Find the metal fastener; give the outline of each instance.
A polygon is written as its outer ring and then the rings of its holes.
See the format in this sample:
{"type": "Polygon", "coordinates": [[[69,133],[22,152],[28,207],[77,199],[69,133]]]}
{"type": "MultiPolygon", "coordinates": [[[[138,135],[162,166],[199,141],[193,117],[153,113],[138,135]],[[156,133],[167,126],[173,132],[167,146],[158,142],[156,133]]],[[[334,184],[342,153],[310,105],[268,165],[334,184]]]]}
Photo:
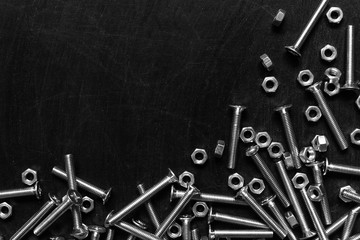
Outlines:
{"type": "Polygon", "coordinates": [[[347,90],[359,90],[358,81],[355,80],[354,73],[354,60],[355,56],[354,41],[354,29],[353,25],[348,25],[346,32],[346,37],[347,35],[346,42],[346,68],[345,83],[342,87],[342,89],[347,90]]]}
{"type": "Polygon", "coordinates": [[[272,238],[273,236],[273,231],[261,229],[253,230],[213,230],[210,225],[209,228],[209,239],[231,238],[272,238]]]}
{"type": "Polygon", "coordinates": [[[230,105],[230,106],[233,110],[233,116],[231,128],[231,132],[229,148],[229,159],[228,166],[226,166],[230,169],[234,169],[236,164],[236,156],[238,143],[240,131],[241,114],[246,108],[246,107],[238,105],[230,105]]]}
{"type": "Polygon", "coordinates": [[[195,217],[190,215],[182,215],[184,216],[180,216],[179,220],[181,221],[182,225],[182,236],[183,240],[191,240],[191,227],[190,225],[192,221],[195,217]]]}
{"type": "MultiPolygon", "coordinates": [[[[115,222],[114,226],[120,229],[129,233],[134,236],[144,240],[163,240],[153,234],[146,231],[138,227],[133,225],[126,222],[121,221],[116,223],[115,222]]],[[[109,216],[108,214],[108,217],[111,217],[112,212],[111,211],[109,216]]]]}
{"type": "MultiPolygon", "coordinates": [[[[148,214],[150,217],[150,219],[156,229],[157,228],[160,226],[160,221],[156,212],[151,202],[149,201],[145,203],[145,206],[147,210],[148,214]]],[[[138,190],[141,195],[145,193],[145,189],[143,184],[138,184],[137,187],[138,190]]]]}
{"type": "Polygon", "coordinates": [[[103,227],[94,225],[90,225],[88,228],[90,233],[91,233],[91,240],[99,240],[101,235],[101,234],[106,232],[106,229],[103,227]]]}
{"type": "Polygon", "coordinates": [[[360,195],[349,185],[341,188],[340,187],[339,196],[344,202],[353,202],[360,203],[360,195]]]}
{"type": "Polygon", "coordinates": [[[337,164],[329,163],[328,158],[326,158],[323,164],[323,175],[326,175],[328,171],[329,172],[334,172],[347,174],[352,175],[356,175],[360,176],[360,167],[353,166],[349,165],[337,164]]]}
{"type": "Polygon", "coordinates": [[[261,63],[267,71],[271,71],[272,70],[274,66],[272,61],[268,55],[266,54],[262,54],[260,57],[261,63]]]}
{"type": "MultiPolygon", "coordinates": [[[[133,222],[134,226],[138,227],[143,230],[147,230],[148,227],[147,226],[145,223],[138,219],[137,220],[133,219],[132,220],[132,224],[133,222]]],[[[129,237],[128,235],[127,240],[135,240],[136,238],[137,237],[131,234],[129,234],[129,237]]]]}
{"type": "Polygon", "coordinates": [[[200,236],[199,229],[197,228],[195,228],[191,230],[191,232],[192,240],[200,240],[200,236]]]}
{"type": "Polygon", "coordinates": [[[341,240],[348,240],[352,232],[357,216],[359,213],[359,209],[352,209],[349,213],[347,218],[344,224],[341,240]]]}
{"type": "Polygon", "coordinates": [[[42,192],[39,182],[36,182],[33,186],[29,187],[16,189],[6,190],[1,190],[0,193],[0,199],[12,198],[16,197],[31,196],[35,195],[37,199],[40,199],[42,192]]]}
{"type": "Polygon", "coordinates": [[[222,157],[225,147],[225,141],[221,140],[218,140],[217,143],[217,145],[214,151],[214,153],[215,157],[220,158],[222,157]]]}

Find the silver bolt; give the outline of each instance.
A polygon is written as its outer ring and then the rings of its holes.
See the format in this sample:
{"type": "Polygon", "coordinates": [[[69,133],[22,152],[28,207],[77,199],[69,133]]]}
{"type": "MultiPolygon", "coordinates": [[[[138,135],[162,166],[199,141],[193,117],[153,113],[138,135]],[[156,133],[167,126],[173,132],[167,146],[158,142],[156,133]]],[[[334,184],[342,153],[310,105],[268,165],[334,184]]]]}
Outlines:
{"type": "Polygon", "coordinates": [[[349,213],[347,218],[344,224],[341,240],[348,240],[352,232],[357,216],[359,212],[359,209],[352,209],[349,213]]]}
{"type": "Polygon", "coordinates": [[[199,229],[197,228],[195,228],[191,230],[192,240],[200,240],[200,238],[199,229]]]}
{"type": "Polygon", "coordinates": [[[269,227],[272,230],[282,239],[283,239],[287,236],[287,232],[264,210],[261,206],[248,192],[248,186],[245,186],[241,188],[237,194],[243,198],[249,205],[258,215],[269,227]]]}
{"type": "Polygon", "coordinates": [[[246,107],[238,105],[230,105],[230,107],[234,110],[231,128],[231,132],[229,148],[229,159],[228,166],[226,166],[230,169],[234,169],[236,164],[236,156],[238,143],[239,139],[240,129],[241,115],[242,111],[246,109],[246,107]]]}
{"type": "Polygon", "coordinates": [[[328,106],[323,94],[320,88],[322,82],[318,82],[314,84],[307,88],[307,90],[312,92],[317,102],[320,109],[321,109],[322,113],[326,119],[330,129],[335,137],[339,146],[341,150],[344,150],[348,148],[348,144],[346,139],[339,126],[329,106],[328,106]]]}
{"type": "Polygon", "coordinates": [[[283,126],[288,144],[289,147],[291,152],[293,164],[292,165],[297,169],[301,168],[301,162],[299,156],[299,152],[296,139],[291,120],[290,115],[288,109],[292,107],[292,105],[286,105],[275,108],[275,111],[279,112],[280,115],[282,120],[283,126]]]}
{"type": "Polygon", "coordinates": [[[12,198],[17,197],[30,196],[34,195],[38,199],[40,199],[42,192],[39,182],[36,182],[33,186],[25,188],[14,189],[8,190],[4,190],[0,191],[0,199],[12,198]]]}
{"type": "Polygon", "coordinates": [[[305,215],[300,204],[293,186],[286,170],[285,166],[283,162],[279,160],[279,161],[274,162],[278,170],[280,176],[285,187],[285,189],[288,195],[295,212],[298,221],[303,234],[303,239],[309,238],[314,236],[315,234],[310,228],[307,222],[306,221],[305,215]]]}
{"type": "Polygon", "coordinates": [[[284,217],[275,203],[274,200],[276,197],[276,195],[274,195],[264,199],[261,204],[262,205],[267,205],[267,206],[273,214],[283,228],[287,231],[287,235],[288,239],[293,240],[297,240],[297,238],[293,232],[291,228],[287,223],[284,217]]]}
{"type": "Polygon", "coordinates": [[[19,228],[15,234],[9,239],[11,240],[18,240],[24,237],[40,220],[56,206],[60,204],[61,202],[55,195],[49,194],[48,193],[49,199],[33,216],[32,215],[29,219],[23,226],[19,228]]]}
{"type": "Polygon", "coordinates": [[[63,214],[74,205],[79,205],[79,207],[82,203],[82,198],[80,194],[76,191],[74,190],[68,190],[68,191],[64,198],[63,197],[63,202],[56,207],[45,219],[40,222],[38,226],[34,229],[33,233],[37,236],[41,235],[45,230],[49,227],[63,214]]]}
{"type": "Polygon", "coordinates": [[[329,172],[334,172],[347,174],[352,175],[360,175],[360,167],[353,166],[349,165],[337,164],[329,163],[328,159],[326,158],[325,162],[324,160],[323,174],[326,175],[328,171],[329,172]]]}
{"type": "Polygon", "coordinates": [[[213,208],[211,207],[209,212],[208,215],[208,222],[209,224],[214,221],[224,222],[238,225],[250,227],[265,229],[269,229],[269,227],[265,224],[256,220],[246,218],[239,216],[235,216],[227,214],[213,212],[213,208]]]}
{"type": "MultiPolygon", "coordinates": [[[[140,220],[138,220],[132,219],[132,224],[133,222],[134,226],[136,226],[143,230],[147,230],[147,225],[143,222],[140,220]]],[[[130,233],[127,239],[128,240],[132,240],[136,239],[136,236],[135,236],[131,234],[130,233]]]]}
{"type": "Polygon", "coordinates": [[[358,82],[355,80],[354,75],[354,29],[353,25],[348,25],[346,32],[347,37],[346,46],[346,78],[345,83],[342,87],[342,89],[347,90],[359,90],[358,82]]]}
{"type": "MultiPolygon", "coordinates": [[[[102,189],[82,179],[78,178],[76,178],[77,185],[84,190],[85,190],[99,197],[103,200],[103,203],[104,205],[109,198],[111,193],[112,188],[110,188],[107,190],[102,189]]],[[[60,168],[56,166],[54,168],[53,166],[52,172],[54,175],[64,180],[67,180],[67,175],[65,171],[60,168]]]]}
{"type": "Polygon", "coordinates": [[[317,8],[316,10],[311,17],[309,21],[302,32],[301,33],[299,37],[296,41],[293,46],[286,46],[287,51],[296,56],[301,57],[300,50],[303,44],[307,38],[311,31],[315,25],[328,4],[329,0],[322,0],[320,4],[317,8]]]}
{"type": "MultiPolygon", "coordinates": [[[[163,240],[153,234],[146,231],[138,227],[128,223],[121,221],[116,223],[115,222],[114,226],[120,229],[129,233],[134,236],[144,240],[163,240]]],[[[110,215],[112,213],[111,211],[110,215]]]]}
{"type": "MultiPolygon", "coordinates": [[[[248,206],[247,203],[241,200],[234,198],[236,197],[222,195],[218,194],[208,193],[201,193],[200,191],[200,194],[193,196],[192,200],[207,202],[210,202],[228,204],[235,205],[248,206]]],[[[171,187],[170,202],[174,199],[180,198],[184,196],[185,192],[185,191],[175,189],[174,185],[171,187]]]]}
{"type": "Polygon", "coordinates": [[[105,226],[113,225],[138,207],[146,202],[153,196],[161,190],[170,184],[178,181],[177,178],[173,172],[169,169],[169,173],[161,180],[156,184],[149,189],[143,194],[137,198],[127,205],[122,209],[109,218],[107,218],[107,222],[105,222],[105,226]]]}
{"type": "Polygon", "coordinates": [[[103,227],[94,225],[90,225],[88,228],[91,234],[91,240],[99,240],[100,238],[101,233],[107,232],[105,231],[107,230],[103,227]]]}
{"type": "Polygon", "coordinates": [[[273,238],[273,231],[269,230],[262,229],[250,230],[213,230],[210,225],[209,228],[209,239],[229,238],[273,238]]]}
{"type": "MultiPolygon", "coordinates": [[[[145,205],[146,208],[151,220],[153,224],[156,229],[160,226],[160,222],[158,217],[152,204],[149,200],[145,205]]],[[[143,184],[138,184],[137,188],[139,192],[141,195],[145,193],[145,189],[143,184]]]]}
{"type": "Polygon", "coordinates": [[[195,217],[193,216],[188,215],[184,215],[179,218],[179,219],[182,223],[182,239],[185,240],[191,240],[191,227],[190,225],[192,221],[195,217]]]}
{"type": "Polygon", "coordinates": [[[115,232],[116,231],[112,228],[109,228],[107,232],[106,240],[113,240],[115,232]]]}
{"type": "MultiPolygon", "coordinates": [[[[349,200],[349,202],[352,201],[358,203],[360,203],[360,195],[352,189],[351,190],[349,189],[343,189],[343,187],[340,191],[340,193],[341,197],[345,199],[345,200],[349,200]]],[[[350,186],[349,187],[350,189],[350,186]]]]}
{"type": "Polygon", "coordinates": [[[289,207],[290,203],[286,196],[286,195],[280,187],[280,185],[273,174],[264,161],[258,153],[259,147],[255,145],[250,147],[246,150],[246,156],[247,156],[251,157],[261,172],[264,178],[273,190],[278,197],[281,202],[285,207],[289,207]]]}

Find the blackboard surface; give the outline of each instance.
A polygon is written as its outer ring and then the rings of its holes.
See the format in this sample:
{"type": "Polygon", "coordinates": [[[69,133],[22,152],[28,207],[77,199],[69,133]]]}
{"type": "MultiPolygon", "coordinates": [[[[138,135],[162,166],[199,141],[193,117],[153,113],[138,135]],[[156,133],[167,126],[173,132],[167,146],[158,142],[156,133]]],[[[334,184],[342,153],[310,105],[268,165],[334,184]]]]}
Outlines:
{"type": "MultiPolygon", "coordinates": [[[[353,24],[356,32],[356,53],[360,53],[359,34],[359,0],[332,0],[329,5],[342,7],[345,19],[338,25],[329,24],[324,13],[303,47],[301,60],[297,60],[284,51],[284,47],[295,41],[320,1],[308,0],[296,1],[280,0],[272,1],[228,0],[194,1],[190,0],[154,1],[73,0],[37,1],[0,1],[0,129],[1,189],[25,187],[21,182],[21,172],[30,167],[37,170],[44,193],[42,201],[31,197],[5,200],[13,206],[13,216],[0,224],[0,232],[7,239],[47,200],[46,193],[51,192],[62,196],[67,191],[67,183],[51,175],[51,168],[56,165],[64,167],[63,155],[70,152],[74,155],[77,175],[104,188],[113,187],[112,197],[104,207],[94,195],[80,192],[95,199],[95,211],[83,216],[84,223],[101,225],[110,209],[119,210],[138,195],[136,185],[143,182],[148,188],[165,175],[170,167],[177,175],[187,169],[195,174],[197,187],[204,192],[235,194],[227,185],[227,176],[234,172],[226,168],[228,152],[220,159],[214,158],[213,151],[219,138],[229,143],[231,113],[227,105],[235,103],[247,106],[242,119],[242,126],[252,126],[258,131],[268,131],[274,140],[287,144],[280,119],[273,109],[283,104],[292,104],[291,114],[299,147],[308,146],[315,134],[326,134],[330,143],[329,151],[325,154],[331,162],[358,165],[359,149],[351,144],[347,151],[341,152],[324,119],[312,124],[306,121],[304,111],[307,106],[316,104],[314,97],[295,81],[299,70],[308,68],[314,73],[316,82],[324,79],[324,70],[333,65],[344,73],[345,31],[347,24],[353,24]],[[262,78],[270,75],[276,76],[280,83],[278,91],[272,95],[265,94],[261,87],[262,78]],[[199,168],[193,164],[189,156],[195,148],[205,148],[209,155],[207,163],[199,168]],[[330,64],[320,60],[320,49],[327,44],[334,45],[338,51],[338,58],[330,64]],[[286,20],[278,30],[270,24],[279,7],[287,11],[286,20]],[[270,74],[260,65],[259,56],[266,52],[275,63],[275,69],[270,74]]],[[[360,110],[353,104],[358,95],[343,91],[339,95],[326,98],[347,138],[354,129],[359,127],[360,110]]],[[[334,221],[355,205],[342,202],[338,197],[339,187],[350,184],[358,191],[359,178],[330,173],[324,177],[334,221]]],[[[240,142],[235,171],[240,173],[248,183],[254,177],[261,177],[252,161],[245,156],[246,145],[240,142]]],[[[46,239],[51,236],[67,236],[72,227],[71,214],[67,213],[40,237],[27,236],[26,239],[46,239]]],[[[153,201],[161,220],[171,211],[175,203],[169,203],[169,188],[156,195],[153,201]]],[[[228,212],[258,219],[253,212],[245,207],[214,205],[214,210],[221,212],[228,212]]],[[[142,219],[150,224],[145,210],[141,208],[130,217],[142,219]]],[[[194,222],[200,229],[203,236],[206,232],[206,221],[201,219],[194,222]]],[[[276,176],[277,171],[263,149],[263,155],[276,176]]],[[[214,228],[235,228],[231,225],[214,223],[214,228]]],[[[124,239],[127,234],[116,230],[116,239],[124,239]]],[[[357,221],[354,232],[359,232],[360,226],[357,221]]],[[[311,172],[304,168],[304,172],[312,179],[311,172]]],[[[268,195],[269,190],[258,198],[260,199],[268,195]]]]}

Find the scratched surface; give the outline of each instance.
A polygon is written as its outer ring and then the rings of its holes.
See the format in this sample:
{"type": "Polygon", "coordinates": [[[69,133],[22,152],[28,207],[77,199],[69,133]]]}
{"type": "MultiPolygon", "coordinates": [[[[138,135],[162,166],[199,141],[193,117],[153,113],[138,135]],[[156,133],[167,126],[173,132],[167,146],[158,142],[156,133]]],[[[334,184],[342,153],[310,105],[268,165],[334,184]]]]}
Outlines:
{"type": "MultiPolygon", "coordinates": [[[[323,118],[316,124],[307,123],[303,113],[307,106],[316,104],[314,100],[295,80],[300,69],[311,68],[317,80],[322,80],[324,70],[331,65],[344,71],[345,29],[347,24],[353,24],[359,33],[359,2],[355,0],[332,1],[330,5],[341,6],[346,17],[339,26],[331,26],[323,15],[302,50],[303,57],[299,62],[286,53],[283,47],[294,42],[319,1],[306,0],[293,2],[285,0],[263,1],[238,0],[204,1],[180,0],[160,1],[68,0],[40,1],[0,0],[0,149],[2,189],[22,187],[21,172],[30,166],[38,171],[45,195],[40,202],[33,197],[6,200],[13,205],[13,216],[0,224],[0,232],[8,239],[46,200],[46,193],[52,192],[61,196],[66,192],[67,184],[49,174],[54,164],[64,168],[62,154],[74,153],[77,175],[104,188],[113,186],[113,195],[104,207],[96,197],[95,211],[82,217],[85,224],[101,224],[110,209],[119,209],[137,196],[136,184],[142,182],[148,187],[164,176],[170,167],[177,175],[186,169],[196,175],[196,185],[201,191],[234,194],[227,186],[227,176],[233,172],[226,169],[227,151],[221,160],[214,158],[213,151],[218,139],[229,140],[231,113],[226,105],[237,102],[248,107],[243,116],[242,126],[252,125],[257,131],[268,131],[274,140],[286,143],[279,117],[273,111],[274,107],[289,103],[294,104],[291,113],[299,146],[307,146],[315,134],[325,134],[330,140],[330,149],[326,154],[332,162],[359,165],[359,149],[351,145],[347,151],[341,153],[323,118]],[[326,64],[320,60],[319,49],[328,43],[336,46],[339,56],[332,64],[326,64]],[[260,87],[263,78],[271,74],[278,78],[280,86],[276,94],[267,96],[260,87]],[[190,154],[197,147],[205,148],[210,156],[205,166],[199,167],[192,165],[190,154]],[[259,64],[259,55],[268,53],[277,66],[272,73],[267,73],[259,64]],[[287,11],[286,20],[279,30],[271,28],[272,18],[280,7],[287,11]]],[[[360,112],[354,105],[356,94],[342,93],[332,98],[327,98],[346,136],[359,125],[360,112]]],[[[350,184],[358,190],[359,178],[330,174],[325,177],[332,212],[334,220],[354,206],[341,202],[337,197],[340,186],[350,184]]],[[[262,177],[244,153],[246,146],[240,142],[236,170],[249,182],[252,177],[262,177]]],[[[66,235],[72,228],[71,215],[67,213],[39,238],[27,235],[27,239],[46,239],[50,236],[66,235]]],[[[155,196],[154,204],[162,220],[175,205],[168,203],[169,188],[155,196]]],[[[213,204],[215,210],[257,218],[252,211],[243,207],[232,207],[213,204]]],[[[143,208],[131,215],[150,223],[143,208]]],[[[206,221],[201,219],[194,222],[200,229],[203,236],[206,232],[206,221]]],[[[214,228],[233,228],[234,226],[215,223],[214,228]]],[[[124,239],[125,234],[118,230],[116,239],[124,239]]],[[[360,231],[360,223],[356,223],[355,229],[360,231]]],[[[277,173],[270,160],[268,165],[277,173]]],[[[355,51],[360,51],[358,43],[355,51]]],[[[268,159],[263,150],[262,155],[268,159]]]]}

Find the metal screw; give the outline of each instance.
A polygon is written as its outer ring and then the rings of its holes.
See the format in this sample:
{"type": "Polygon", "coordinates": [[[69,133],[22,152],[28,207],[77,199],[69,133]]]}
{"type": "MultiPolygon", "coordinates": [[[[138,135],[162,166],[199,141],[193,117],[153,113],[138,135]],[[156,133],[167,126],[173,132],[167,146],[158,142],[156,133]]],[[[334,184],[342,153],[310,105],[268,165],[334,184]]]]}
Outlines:
{"type": "Polygon", "coordinates": [[[88,228],[91,233],[91,240],[99,240],[100,238],[101,233],[107,232],[105,231],[107,230],[103,227],[94,225],[90,225],[88,228]]]}
{"type": "Polygon", "coordinates": [[[191,230],[192,240],[200,240],[200,238],[199,229],[197,228],[195,228],[191,230]]]}
{"type": "MultiPolygon", "coordinates": [[[[138,220],[132,219],[132,224],[133,222],[134,226],[136,226],[143,230],[147,230],[147,225],[143,222],[140,220],[138,220]]],[[[135,236],[131,234],[130,234],[127,239],[128,240],[132,240],[136,239],[136,236],[135,236]]]]}
{"type": "MultiPolygon", "coordinates": [[[[112,188],[110,188],[107,190],[102,189],[82,179],[78,178],[76,178],[77,185],[84,190],[85,190],[99,197],[103,200],[103,203],[104,205],[109,198],[111,193],[112,188]]],[[[67,175],[65,171],[60,168],[56,166],[54,168],[53,166],[52,172],[54,175],[64,180],[67,180],[67,175]]]]}
{"type": "Polygon", "coordinates": [[[283,239],[287,236],[287,232],[266,212],[261,206],[248,192],[248,186],[245,186],[241,188],[237,194],[243,198],[249,205],[258,215],[269,227],[271,229],[282,239],[283,239]]]}
{"type": "Polygon", "coordinates": [[[252,230],[213,230],[210,225],[209,228],[209,239],[231,238],[272,238],[273,236],[273,231],[260,229],[252,230]]]}
{"type": "Polygon", "coordinates": [[[188,215],[184,215],[179,218],[179,219],[182,223],[182,239],[185,240],[191,240],[191,229],[190,227],[191,221],[196,217],[188,215]]]}
{"type": "MultiPolygon", "coordinates": [[[[131,224],[121,221],[116,223],[115,222],[114,226],[135,236],[141,239],[148,240],[163,240],[155,235],[144,230],[131,224]]],[[[110,215],[112,213],[111,211],[110,215]]],[[[111,218],[111,215],[110,216],[111,218]]]]}
{"type": "Polygon", "coordinates": [[[232,120],[231,133],[229,148],[229,159],[228,166],[226,166],[230,169],[235,169],[236,159],[237,148],[238,144],[240,131],[240,127],[241,115],[242,111],[246,109],[246,107],[238,105],[230,105],[230,107],[234,109],[233,118],[232,120]]]}
{"type": "Polygon", "coordinates": [[[291,152],[293,163],[292,165],[297,169],[301,168],[301,162],[299,156],[299,152],[296,139],[291,120],[290,115],[288,110],[293,105],[286,105],[275,108],[275,111],[279,112],[280,115],[282,120],[283,126],[288,144],[289,147],[291,152]]]}
{"type": "Polygon", "coordinates": [[[340,192],[340,194],[344,199],[358,203],[360,203],[360,195],[352,189],[351,190],[349,189],[341,189],[340,192]]]}
{"type": "Polygon", "coordinates": [[[344,224],[341,240],[347,240],[350,236],[352,232],[357,216],[359,212],[359,209],[352,209],[349,213],[347,218],[344,224]]]}
{"type": "Polygon", "coordinates": [[[352,175],[360,175],[360,167],[352,166],[351,165],[335,164],[329,163],[328,159],[326,158],[324,162],[323,173],[325,176],[327,173],[328,172],[334,172],[347,174],[352,175]]]}
{"type": "Polygon", "coordinates": [[[328,4],[329,0],[322,0],[319,6],[318,6],[316,10],[311,17],[309,21],[302,32],[301,33],[299,37],[296,41],[292,46],[286,46],[285,49],[292,54],[296,56],[301,57],[300,50],[303,44],[307,38],[311,31],[315,25],[328,4]]]}
{"type": "Polygon", "coordinates": [[[9,239],[11,240],[18,240],[24,237],[40,220],[52,209],[56,206],[60,204],[61,202],[55,195],[49,194],[48,193],[49,199],[33,216],[32,215],[29,219],[23,226],[19,228],[15,234],[9,239]]]}
{"type": "Polygon", "coordinates": [[[280,187],[280,185],[271,171],[265,163],[264,161],[258,153],[259,147],[255,145],[250,147],[246,150],[246,156],[248,156],[252,158],[265,179],[270,186],[278,197],[279,197],[279,199],[285,207],[289,207],[290,203],[286,196],[286,195],[280,187]]]}
{"type": "Polygon", "coordinates": [[[113,240],[115,232],[116,231],[112,228],[109,228],[107,232],[106,240],[113,240]]]}
{"type": "Polygon", "coordinates": [[[144,203],[146,202],[153,196],[161,190],[170,184],[178,181],[177,178],[173,172],[169,169],[169,173],[161,180],[156,184],[149,189],[143,194],[134,200],[122,209],[113,215],[112,217],[108,218],[104,225],[106,226],[113,225],[134,210],[144,203]]]}
{"type": "MultiPolygon", "coordinates": [[[[154,226],[156,229],[160,226],[160,222],[158,217],[152,204],[149,200],[146,204],[145,202],[145,206],[152,222],[154,226]]],[[[145,189],[143,184],[138,184],[137,188],[139,192],[141,195],[145,193],[145,189]]]]}
{"type": "Polygon", "coordinates": [[[342,87],[342,89],[347,90],[359,90],[358,82],[354,79],[354,33],[354,29],[353,25],[348,25],[346,33],[347,38],[346,45],[346,78],[345,83],[342,87]]]}
{"type": "Polygon", "coordinates": [[[8,190],[4,190],[0,191],[0,199],[12,198],[17,197],[30,196],[34,195],[38,198],[36,199],[40,199],[42,192],[42,190],[39,184],[39,182],[36,182],[33,186],[25,188],[14,189],[8,190]]]}
{"type": "Polygon", "coordinates": [[[317,102],[320,109],[321,109],[322,113],[326,119],[330,129],[335,137],[339,146],[341,150],[344,150],[348,148],[348,144],[346,139],[341,130],[331,110],[327,104],[323,94],[320,88],[322,82],[318,82],[314,84],[307,88],[307,90],[312,92],[317,102]]]}

